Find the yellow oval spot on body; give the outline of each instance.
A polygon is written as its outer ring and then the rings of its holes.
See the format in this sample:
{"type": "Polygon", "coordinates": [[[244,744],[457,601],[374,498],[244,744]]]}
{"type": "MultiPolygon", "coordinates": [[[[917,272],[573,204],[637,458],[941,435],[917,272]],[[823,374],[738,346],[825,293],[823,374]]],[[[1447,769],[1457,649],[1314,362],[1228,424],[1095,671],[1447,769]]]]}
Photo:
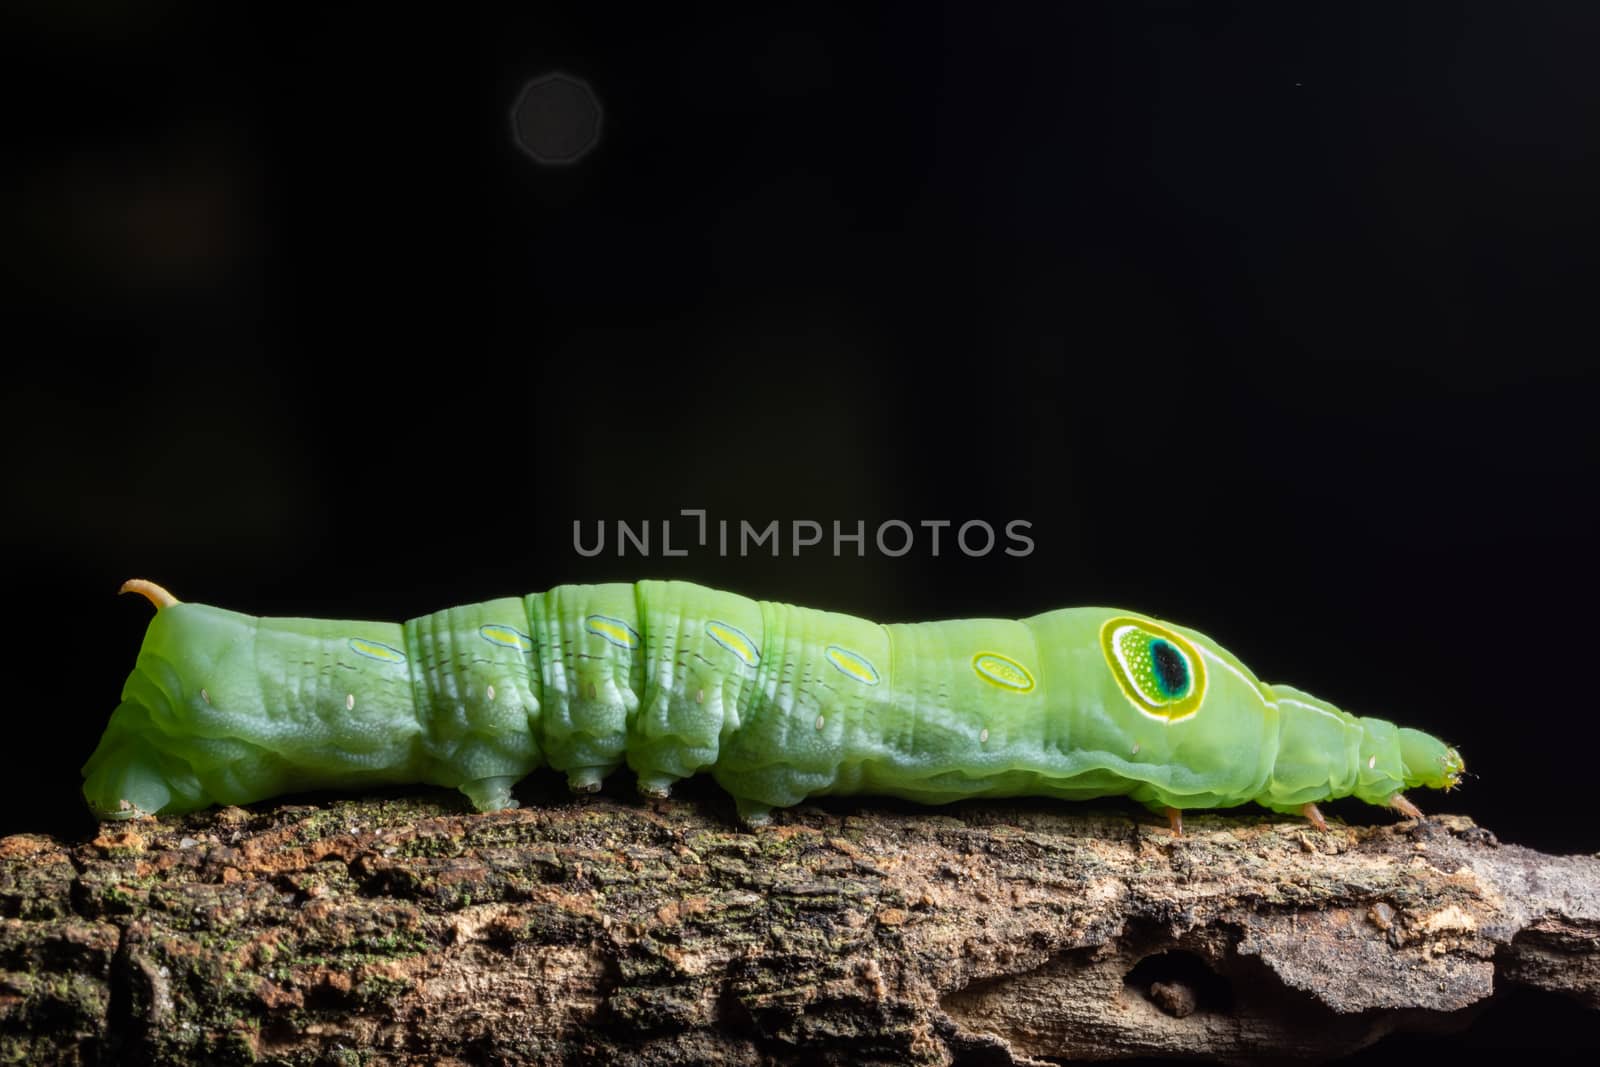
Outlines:
{"type": "Polygon", "coordinates": [[[756,666],[760,660],[760,653],[756,644],[741,630],[729,624],[710,619],[705,626],[705,631],[714,641],[732,653],[748,666],[756,666]]]}
{"type": "Polygon", "coordinates": [[[1010,658],[996,653],[980,653],[973,658],[973,668],[979,675],[995,685],[1018,692],[1030,692],[1035,684],[1033,677],[1021,664],[1010,658]]]}
{"type": "Polygon", "coordinates": [[[856,653],[832,644],[825,651],[825,655],[829,662],[844,674],[866,685],[877,685],[880,681],[879,673],[870,661],[856,653]]]}
{"type": "Polygon", "coordinates": [[[394,664],[402,664],[406,662],[407,658],[405,654],[399,650],[383,643],[361,638],[350,638],[347,645],[355,652],[363,656],[382,662],[394,664]]]}
{"type": "Polygon", "coordinates": [[[641,643],[640,635],[623,620],[603,615],[593,615],[586,618],[585,624],[588,631],[619,647],[627,649],[637,649],[641,643]]]}
{"type": "Polygon", "coordinates": [[[533,643],[530,637],[510,626],[490,623],[479,627],[480,637],[493,644],[526,652],[532,650],[533,643]]]}

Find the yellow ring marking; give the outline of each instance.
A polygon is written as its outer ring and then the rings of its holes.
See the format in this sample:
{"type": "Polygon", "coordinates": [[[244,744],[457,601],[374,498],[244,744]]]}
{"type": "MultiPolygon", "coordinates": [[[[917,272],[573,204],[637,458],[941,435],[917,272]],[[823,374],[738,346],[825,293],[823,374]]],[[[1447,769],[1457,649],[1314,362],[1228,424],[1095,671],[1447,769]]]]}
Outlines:
{"type": "Polygon", "coordinates": [[[407,660],[406,655],[399,650],[382,643],[362,638],[349,638],[348,645],[352,650],[361,655],[382,662],[394,664],[404,664],[407,660]]]}
{"type": "Polygon", "coordinates": [[[508,625],[490,623],[479,627],[479,635],[492,644],[525,652],[533,650],[533,642],[529,636],[508,625]]]}
{"type": "Polygon", "coordinates": [[[824,652],[829,662],[844,674],[864,684],[872,686],[878,685],[880,681],[879,673],[872,663],[859,654],[835,645],[829,645],[824,652]]]}
{"type": "Polygon", "coordinates": [[[747,666],[756,666],[760,660],[760,653],[756,644],[741,630],[729,624],[710,619],[705,625],[705,631],[713,640],[736,656],[747,666]]]}
{"type": "Polygon", "coordinates": [[[1015,660],[997,653],[985,652],[976,655],[972,662],[973,669],[986,680],[1002,688],[1024,693],[1032,691],[1035,685],[1034,679],[1027,669],[1015,660]]]}
{"type": "Polygon", "coordinates": [[[601,637],[614,645],[627,649],[637,649],[641,643],[640,635],[623,620],[602,615],[593,615],[586,618],[585,624],[588,631],[601,637]]]}

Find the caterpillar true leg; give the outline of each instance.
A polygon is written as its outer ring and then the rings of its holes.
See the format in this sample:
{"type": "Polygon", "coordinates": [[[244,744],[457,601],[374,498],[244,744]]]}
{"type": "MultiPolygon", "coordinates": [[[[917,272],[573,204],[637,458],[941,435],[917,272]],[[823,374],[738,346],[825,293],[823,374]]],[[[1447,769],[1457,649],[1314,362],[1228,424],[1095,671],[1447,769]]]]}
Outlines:
{"type": "Polygon", "coordinates": [[[1423,819],[1424,815],[1413,803],[1402,794],[1397,792],[1389,799],[1389,804],[1402,814],[1410,818],[1423,819]]]}
{"type": "Polygon", "coordinates": [[[1167,807],[1166,812],[1169,822],[1171,832],[1174,837],[1183,837],[1183,823],[1181,810],[1173,807],[1167,807]]]}

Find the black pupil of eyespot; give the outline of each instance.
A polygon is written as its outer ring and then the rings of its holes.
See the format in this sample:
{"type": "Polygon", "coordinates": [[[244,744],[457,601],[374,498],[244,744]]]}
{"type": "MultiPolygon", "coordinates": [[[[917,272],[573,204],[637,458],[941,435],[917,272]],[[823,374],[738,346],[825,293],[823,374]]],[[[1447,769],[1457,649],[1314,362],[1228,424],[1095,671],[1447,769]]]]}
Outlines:
{"type": "Polygon", "coordinates": [[[1188,686],[1188,675],[1187,664],[1176,648],[1170,642],[1160,639],[1151,642],[1150,650],[1156,679],[1165,696],[1181,696],[1188,686]]]}

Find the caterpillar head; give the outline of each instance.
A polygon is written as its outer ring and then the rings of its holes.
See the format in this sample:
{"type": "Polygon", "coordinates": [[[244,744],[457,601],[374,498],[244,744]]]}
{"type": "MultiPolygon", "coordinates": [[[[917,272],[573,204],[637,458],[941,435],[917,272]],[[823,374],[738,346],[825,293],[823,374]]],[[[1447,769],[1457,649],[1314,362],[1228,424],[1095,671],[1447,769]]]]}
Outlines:
{"type": "Polygon", "coordinates": [[[1423,787],[1450,790],[1458,784],[1464,772],[1464,762],[1458,751],[1432,735],[1410,728],[1399,728],[1398,735],[1402,762],[1405,769],[1405,781],[1408,788],[1423,787]]]}

